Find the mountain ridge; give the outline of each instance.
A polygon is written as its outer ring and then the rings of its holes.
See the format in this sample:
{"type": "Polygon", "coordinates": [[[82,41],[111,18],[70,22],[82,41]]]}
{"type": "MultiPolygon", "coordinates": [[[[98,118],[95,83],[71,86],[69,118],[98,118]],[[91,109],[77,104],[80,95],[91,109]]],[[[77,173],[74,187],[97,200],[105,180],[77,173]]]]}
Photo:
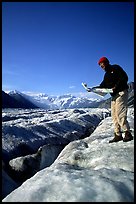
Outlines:
{"type": "MultiPolygon", "coordinates": [[[[22,92],[15,90],[13,91],[8,92],[10,93],[4,93],[6,92],[2,91],[2,108],[41,108],[49,110],[59,109],[76,108],[98,108],[96,107],[103,108],[110,108],[111,97],[107,99],[99,99],[83,97],[77,97],[71,94],[66,94],[58,96],[48,96],[48,95],[44,93],[35,94],[29,94],[31,93],[26,94],[22,92]]],[[[129,88],[128,106],[134,106],[134,82],[130,82],[129,84],[128,82],[129,88]]]]}

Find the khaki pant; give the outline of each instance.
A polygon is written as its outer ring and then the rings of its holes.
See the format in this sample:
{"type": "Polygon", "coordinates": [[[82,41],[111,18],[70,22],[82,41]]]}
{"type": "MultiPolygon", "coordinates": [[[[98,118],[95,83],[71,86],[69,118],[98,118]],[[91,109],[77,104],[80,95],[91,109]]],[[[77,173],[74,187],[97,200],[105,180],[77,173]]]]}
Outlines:
{"type": "Polygon", "coordinates": [[[111,104],[111,113],[114,126],[114,131],[117,135],[121,135],[120,134],[121,131],[125,131],[130,130],[130,128],[129,124],[127,120],[127,114],[128,104],[127,106],[128,100],[128,91],[126,90],[119,92],[116,96],[112,97],[111,104]]]}

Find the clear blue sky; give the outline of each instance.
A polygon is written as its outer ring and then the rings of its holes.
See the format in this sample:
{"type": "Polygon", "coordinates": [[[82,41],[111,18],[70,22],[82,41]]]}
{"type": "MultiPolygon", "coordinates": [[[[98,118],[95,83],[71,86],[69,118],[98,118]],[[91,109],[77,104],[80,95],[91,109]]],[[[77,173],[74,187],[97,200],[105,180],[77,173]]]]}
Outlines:
{"type": "Polygon", "coordinates": [[[90,86],[95,86],[100,84],[103,79],[104,73],[97,63],[100,57],[105,56],[108,58],[111,64],[119,64],[127,73],[130,81],[134,81],[134,2],[2,2],[2,89],[5,90],[29,91],[46,93],[50,95],[55,95],[69,93],[85,92],[85,91],[81,85],[82,82],[86,82],[90,86]]]}

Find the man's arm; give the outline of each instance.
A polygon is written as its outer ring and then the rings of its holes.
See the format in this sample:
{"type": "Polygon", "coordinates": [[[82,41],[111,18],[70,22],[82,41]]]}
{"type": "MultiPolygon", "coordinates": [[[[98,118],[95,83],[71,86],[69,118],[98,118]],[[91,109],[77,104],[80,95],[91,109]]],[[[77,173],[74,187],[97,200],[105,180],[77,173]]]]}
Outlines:
{"type": "Polygon", "coordinates": [[[123,86],[121,85],[128,82],[128,77],[125,71],[118,65],[116,65],[117,67],[116,71],[118,76],[119,76],[117,81],[116,82],[115,87],[114,85],[113,90],[117,89],[121,86],[123,86]]]}

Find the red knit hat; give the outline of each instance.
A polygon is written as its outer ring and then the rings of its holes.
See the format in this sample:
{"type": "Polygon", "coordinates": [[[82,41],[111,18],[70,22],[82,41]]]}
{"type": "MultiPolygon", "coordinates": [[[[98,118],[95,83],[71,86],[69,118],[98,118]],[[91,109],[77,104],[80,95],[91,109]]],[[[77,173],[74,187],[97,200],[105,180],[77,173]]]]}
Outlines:
{"type": "Polygon", "coordinates": [[[99,59],[98,64],[100,65],[101,62],[105,62],[109,63],[109,60],[105,57],[103,57],[99,59]]]}

